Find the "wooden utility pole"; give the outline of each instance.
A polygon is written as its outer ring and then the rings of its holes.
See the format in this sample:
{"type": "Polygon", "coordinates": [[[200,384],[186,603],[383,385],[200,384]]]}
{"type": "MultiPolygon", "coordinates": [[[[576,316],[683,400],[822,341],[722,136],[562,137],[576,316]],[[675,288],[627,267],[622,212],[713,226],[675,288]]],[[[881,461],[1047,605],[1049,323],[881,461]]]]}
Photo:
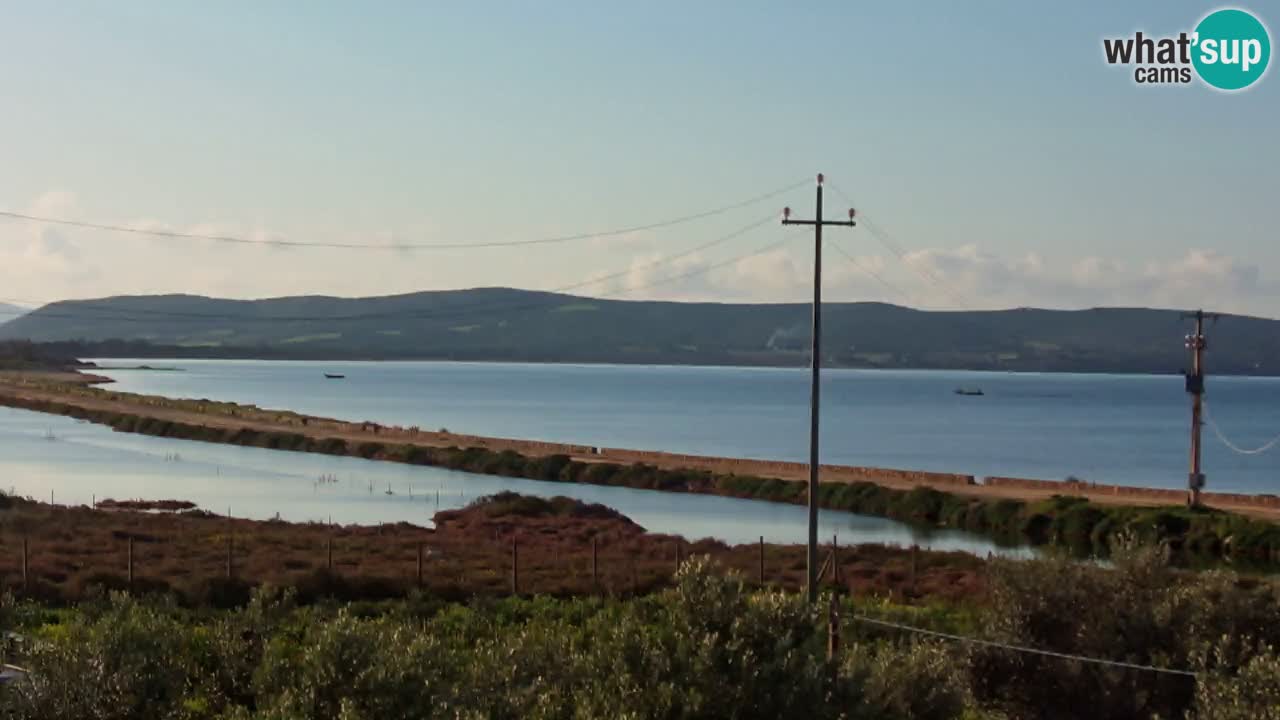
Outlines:
{"type": "Polygon", "coordinates": [[[811,220],[791,219],[790,208],[785,208],[782,223],[786,225],[812,225],[814,229],[814,265],[811,342],[811,394],[808,502],[807,585],[807,596],[810,603],[816,603],[818,596],[817,567],[818,523],[819,455],[820,379],[821,357],[821,288],[822,228],[827,225],[851,227],[855,225],[853,208],[848,211],[849,219],[844,221],[831,221],[823,219],[823,175],[817,176],[815,217],[811,220]]]}
{"type": "Polygon", "coordinates": [[[1191,351],[1191,369],[1186,375],[1186,390],[1192,397],[1190,462],[1188,506],[1194,507],[1200,505],[1200,495],[1205,483],[1205,476],[1202,471],[1201,462],[1201,437],[1203,396],[1205,387],[1204,376],[1203,353],[1207,346],[1207,341],[1204,335],[1204,321],[1206,317],[1216,319],[1218,315],[1198,310],[1193,313],[1183,313],[1183,319],[1195,319],[1195,333],[1185,336],[1184,346],[1191,351]]]}

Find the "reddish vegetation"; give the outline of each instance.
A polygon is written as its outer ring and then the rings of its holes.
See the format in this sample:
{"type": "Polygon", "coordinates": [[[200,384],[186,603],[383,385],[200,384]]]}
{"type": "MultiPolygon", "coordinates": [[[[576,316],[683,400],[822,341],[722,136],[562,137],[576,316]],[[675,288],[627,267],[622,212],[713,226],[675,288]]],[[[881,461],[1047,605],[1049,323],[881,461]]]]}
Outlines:
{"type": "MultiPolygon", "coordinates": [[[[266,583],[297,586],[304,597],[330,594],[347,599],[398,596],[415,586],[418,551],[423,550],[423,589],[451,597],[510,592],[513,538],[518,558],[520,593],[576,594],[645,592],[668,583],[678,558],[705,553],[758,582],[760,549],[757,545],[728,546],[710,539],[692,543],[670,536],[650,534],[613,510],[561,498],[549,501],[519,496],[501,496],[494,501],[438,515],[438,531],[409,525],[349,526],[231,519],[202,512],[160,513],[98,510],[13,500],[0,514],[0,584],[22,593],[22,546],[28,541],[28,593],[56,600],[77,600],[100,589],[127,587],[127,550],[132,537],[136,590],[174,590],[192,602],[227,602],[242,597],[251,584],[266,583]],[[592,540],[598,549],[598,589],[592,583],[592,540]],[[226,581],[228,536],[231,540],[233,581],[226,581]],[[327,570],[332,547],[332,571],[327,570]]],[[[983,560],[961,553],[918,552],[914,584],[910,550],[860,545],[840,550],[840,582],[858,594],[891,595],[900,600],[929,597],[956,599],[981,595],[983,560]]],[[[803,546],[765,546],[766,583],[798,590],[805,574],[803,546]]]]}

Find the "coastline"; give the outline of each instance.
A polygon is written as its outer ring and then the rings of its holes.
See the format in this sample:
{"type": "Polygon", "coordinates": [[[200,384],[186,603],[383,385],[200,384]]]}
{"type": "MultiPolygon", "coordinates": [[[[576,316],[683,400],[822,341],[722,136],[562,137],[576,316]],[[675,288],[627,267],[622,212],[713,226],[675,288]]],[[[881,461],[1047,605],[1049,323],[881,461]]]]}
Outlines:
{"type": "MultiPolygon", "coordinates": [[[[109,391],[84,381],[69,384],[61,374],[0,373],[0,405],[67,416],[109,426],[114,430],[171,438],[352,457],[535,480],[714,495],[792,504],[807,503],[807,464],[689,455],[466,435],[303,415],[295,412],[206,400],[184,400],[109,391]]],[[[1000,542],[1065,546],[1081,556],[1106,555],[1115,539],[1133,534],[1145,542],[1166,544],[1182,558],[1236,559],[1267,564],[1280,563],[1280,497],[1265,495],[1205,494],[1207,507],[1191,509],[1182,504],[1180,491],[1013,478],[978,479],[967,475],[831,465],[823,465],[818,504],[823,508],[889,518],[917,526],[965,530],[1000,542]]]]}
{"type": "MultiPolygon", "coordinates": [[[[481,448],[495,453],[514,452],[529,456],[563,455],[582,463],[643,464],[668,471],[696,471],[730,475],[744,475],[788,481],[807,481],[808,465],[797,462],[709,456],[453,433],[305,415],[291,411],[225,402],[185,400],[112,391],[98,387],[115,381],[109,378],[82,372],[0,372],[0,404],[27,403],[60,403],[88,411],[135,414],[156,420],[210,428],[296,434],[315,440],[339,439],[347,443],[392,443],[430,449],[481,448]]],[[[822,484],[870,483],[893,490],[910,491],[921,487],[988,501],[1011,500],[1031,503],[1061,495],[1079,496],[1099,505],[1153,507],[1180,503],[1184,493],[1178,490],[1024,478],[980,478],[965,474],[826,464],[821,467],[822,484]]],[[[1267,520],[1280,521],[1280,499],[1275,496],[1205,492],[1207,507],[1267,520]]]]}
{"type": "MultiPolygon", "coordinates": [[[[552,359],[537,357],[520,357],[510,358],[483,356],[421,355],[308,355],[236,353],[222,354],[174,353],[168,347],[152,355],[82,355],[93,360],[145,361],[149,360],[286,362],[319,364],[334,363],[456,363],[490,365],[547,365],[575,367],[633,367],[803,371],[809,371],[807,356],[798,362],[675,361],[574,358],[552,359]]],[[[1182,377],[1186,370],[1172,367],[1139,369],[1099,366],[1076,368],[1041,368],[996,366],[978,367],[965,365],[931,364],[878,365],[861,363],[841,363],[828,359],[823,366],[823,371],[837,371],[925,373],[942,372],[1030,375],[1078,375],[1082,376],[1117,375],[1141,377],[1182,377]]],[[[1232,370],[1214,372],[1215,377],[1264,378],[1280,378],[1280,371],[1258,369],[1244,371],[1232,370]]],[[[108,369],[137,369],[133,368],[103,368],[108,369]]]]}

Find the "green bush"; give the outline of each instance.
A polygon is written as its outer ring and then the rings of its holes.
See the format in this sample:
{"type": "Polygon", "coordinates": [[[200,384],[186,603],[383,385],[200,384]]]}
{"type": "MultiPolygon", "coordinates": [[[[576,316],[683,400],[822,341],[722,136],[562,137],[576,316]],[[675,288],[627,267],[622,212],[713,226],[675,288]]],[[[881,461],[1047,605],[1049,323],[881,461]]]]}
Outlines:
{"type": "MultiPolygon", "coordinates": [[[[1170,570],[1160,554],[1128,543],[1114,549],[1111,568],[1055,557],[1031,561],[997,560],[990,570],[990,605],[979,609],[950,606],[911,608],[858,599],[857,613],[875,612],[911,625],[1074,655],[1194,670],[1199,679],[917,637],[899,630],[849,623],[838,655],[828,660],[826,605],[810,606],[798,595],[753,590],[739,577],[695,556],[682,566],[672,589],[634,600],[544,598],[484,600],[462,605],[414,593],[399,601],[340,605],[264,587],[235,610],[185,610],[159,599],[140,601],[117,595],[64,612],[0,601],[0,626],[18,627],[33,638],[28,680],[0,688],[0,717],[81,719],[348,718],[451,717],[478,718],[812,718],[895,719],[1058,718],[1234,720],[1275,717],[1280,702],[1277,597],[1274,586],[1219,572],[1198,575],[1170,570]]],[[[345,580],[318,574],[311,584],[333,590],[345,580]]],[[[561,514],[568,505],[544,499],[538,511],[561,514]]]]}

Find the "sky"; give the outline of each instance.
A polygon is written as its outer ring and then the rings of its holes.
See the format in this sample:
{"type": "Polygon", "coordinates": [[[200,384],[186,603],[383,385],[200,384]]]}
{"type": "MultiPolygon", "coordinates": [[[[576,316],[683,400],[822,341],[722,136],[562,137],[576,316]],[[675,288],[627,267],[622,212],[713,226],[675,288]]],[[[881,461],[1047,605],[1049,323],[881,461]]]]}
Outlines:
{"type": "MultiPolygon", "coordinates": [[[[81,221],[250,239],[358,244],[358,249],[283,247],[141,236],[0,218],[0,301],[30,306],[57,299],[176,292],[243,298],[304,294],[355,296],[481,286],[559,289],[603,297],[725,301],[804,301],[811,295],[812,236],[777,223],[782,206],[812,217],[815,173],[826,173],[827,217],[842,218],[851,203],[868,223],[826,230],[825,297],[939,308],[1151,306],[1211,309],[1280,317],[1280,202],[1280,79],[1274,70],[1247,92],[1225,94],[1200,85],[1143,87],[1103,60],[1102,38],[1189,30],[1218,4],[1162,1],[1114,3],[759,1],[543,2],[83,2],[35,3],[0,0],[0,210],[81,221]],[[732,205],[782,188],[790,189],[744,207],[665,227],[566,242],[494,248],[404,249],[403,244],[474,244],[539,239],[648,225],[732,205]],[[716,244],[712,242],[756,222],[752,230],[716,244]]],[[[1251,8],[1277,33],[1280,8],[1259,3],[1251,8]]]]}

